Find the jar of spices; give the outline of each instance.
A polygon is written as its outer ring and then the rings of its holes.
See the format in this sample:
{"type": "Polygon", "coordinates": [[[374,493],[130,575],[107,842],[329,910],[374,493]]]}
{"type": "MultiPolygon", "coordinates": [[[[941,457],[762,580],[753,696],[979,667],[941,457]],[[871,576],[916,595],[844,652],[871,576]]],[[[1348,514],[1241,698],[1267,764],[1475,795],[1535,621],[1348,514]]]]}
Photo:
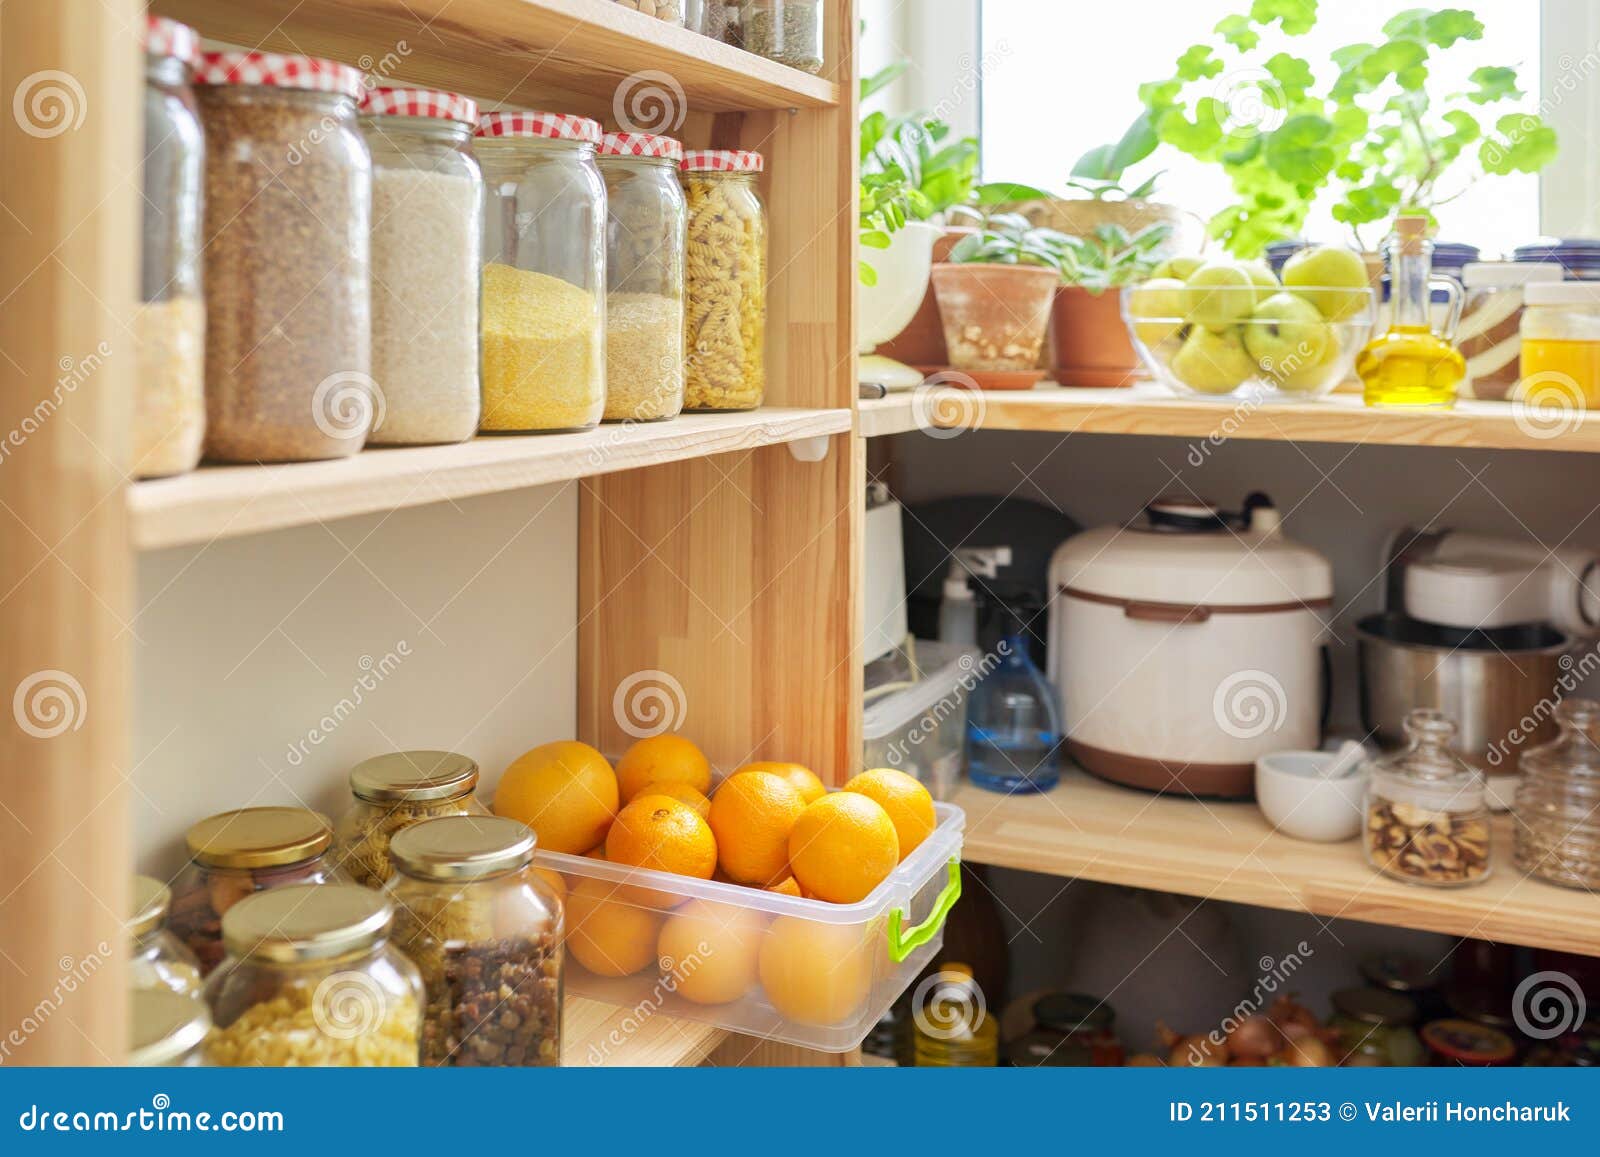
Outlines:
{"type": "Polygon", "coordinates": [[[332,841],[332,827],[320,813],[293,807],[257,807],[221,813],[194,824],[185,835],[191,860],[175,881],[169,923],[171,930],[197,957],[204,977],[222,961],[222,920],[233,905],[253,893],[286,885],[322,883],[339,878],[324,857],[332,841]]]}
{"type": "Polygon", "coordinates": [[[132,429],[132,472],[139,477],[165,476],[190,471],[199,463],[205,426],[205,307],[201,287],[201,235],[204,138],[190,79],[200,46],[196,30],[172,20],[148,15],[145,36],[144,146],[142,176],[141,295],[134,321],[137,369],[132,429]]]}
{"type": "Polygon", "coordinates": [[[1516,383],[1520,374],[1521,326],[1526,286],[1536,282],[1560,281],[1562,271],[1552,264],[1505,262],[1476,262],[1466,265],[1462,272],[1464,290],[1462,311],[1456,334],[1457,346],[1467,361],[1466,387],[1475,398],[1504,401],[1516,383]]]}
{"type": "Polygon", "coordinates": [[[202,1063],[202,1047],[213,1024],[208,1005],[195,994],[180,994],[165,988],[135,989],[130,998],[130,1020],[129,1049],[126,1062],[128,1067],[199,1067],[202,1063]]]}
{"type": "Polygon", "coordinates": [[[1483,776],[1449,749],[1457,729],[1454,723],[1438,710],[1418,709],[1407,714],[1403,726],[1409,747],[1372,763],[1364,804],[1366,819],[1365,844],[1368,863],[1385,874],[1413,884],[1450,887],[1482,883],[1491,869],[1489,810],[1483,776]]]}
{"type": "Polygon", "coordinates": [[[477,120],[477,103],[459,95],[408,88],[375,88],[363,95],[361,126],[372,157],[372,373],[378,392],[369,444],[428,444],[462,442],[476,433],[480,411],[479,348],[480,253],[483,216],[483,176],[470,147],[477,120]]]}
{"type": "Polygon", "coordinates": [[[268,53],[230,51],[202,53],[195,78],[205,135],[206,457],[231,462],[315,460],[346,457],[362,449],[377,405],[370,370],[371,160],[358,126],[357,105],[363,86],[358,70],[329,61],[268,53]]]}
{"type": "Polygon", "coordinates": [[[1555,281],[1530,284],[1524,290],[1525,305],[1521,321],[1520,380],[1512,397],[1533,406],[1546,407],[1553,405],[1564,411],[1600,407],[1600,282],[1576,281],[1555,281]]]}
{"type": "Polygon", "coordinates": [[[1114,1029],[1115,1010],[1101,998],[1075,993],[1048,993],[1033,1004],[1033,1018],[1040,1029],[1057,1035],[1070,1043],[1069,1054],[1081,1047],[1088,1049],[1088,1064],[1098,1067],[1121,1067],[1125,1060],[1124,1048],[1114,1029]]]}
{"type": "Polygon", "coordinates": [[[1420,1038],[1427,1051],[1430,1064],[1435,1066],[1476,1067],[1508,1066],[1515,1060],[1516,1050],[1512,1038],[1499,1030],[1462,1019],[1444,1019],[1431,1022],[1421,1029],[1420,1038]]]}
{"type": "Polygon", "coordinates": [[[744,0],[741,6],[741,21],[743,32],[743,47],[748,51],[814,75],[821,70],[823,62],[822,41],[823,25],[820,0],[744,0]]]}
{"type": "Polygon", "coordinates": [[[380,893],[351,884],[287,886],[246,898],[230,909],[222,921],[227,960],[206,984],[205,995],[216,1027],[203,1051],[208,1065],[231,1067],[408,1067],[417,1065],[422,991],[417,967],[388,942],[394,909],[380,893]]]}
{"type": "Polygon", "coordinates": [[[1591,890],[1600,885],[1600,746],[1600,702],[1586,699],[1564,699],[1555,707],[1555,718],[1560,731],[1553,741],[1524,752],[1520,761],[1521,775],[1515,797],[1514,855],[1517,868],[1552,883],[1591,890]]]}
{"type": "Polygon", "coordinates": [[[349,783],[356,802],[338,821],[331,860],[355,882],[379,889],[394,876],[389,854],[390,839],[400,830],[427,819],[459,815],[488,816],[489,812],[474,796],[479,777],[479,766],[467,756],[441,751],[405,751],[378,756],[359,763],[350,772],[349,783]]]}
{"type": "Polygon", "coordinates": [[[607,191],[606,421],[647,421],[674,417],[682,410],[684,395],[684,263],[686,212],[684,195],[676,174],[684,153],[680,143],[669,137],[632,133],[608,133],[602,142],[599,164],[607,191]]]}
{"type": "Polygon", "coordinates": [[[421,1063],[437,1067],[555,1066],[560,1064],[563,903],[531,864],[537,838],[524,824],[507,818],[462,816],[423,821],[394,836],[390,851],[398,875],[388,889],[398,912],[395,941],[421,969],[425,992],[421,1063]]]}
{"type": "Polygon", "coordinates": [[[476,146],[488,188],[483,253],[482,356],[483,430],[493,432],[556,432],[591,428],[601,420],[605,399],[605,189],[594,158],[602,134],[598,122],[581,117],[539,112],[491,112],[480,117],[476,146]]]}
{"type": "Polygon", "coordinates": [[[1398,993],[1365,987],[1337,990],[1332,997],[1334,1013],[1327,1026],[1339,1033],[1337,1064],[1346,1067],[1415,1067],[1423,1062],[1424,1052],[1414,1027],[1417,1011],[1413,1002],[1398,993]]]}
{"type": "Polygon", "coordinates": [[[189,996],[197,995],[201,986],[200,964],[195,955],[164,926],[172,898],[170,889],[157,879],[137,875],[133,880],[134,893],[132,915],[126,926],[131,940],[129,983],[133,990],[163,989],[189,996]]]}
{"type": "Polygon", "coordinates": [[[728,24],[728,13],[729,4],[724,0],[684,0],[684,25],[691,30],[720,41],[724,40],[728,24]]]}
{"type": "Polygon", "coordinates": [[[685,409],[700,411],[750,410],[761,406],[766,385],[765,354],[767,251],[767,217],[755,183],[765,164],[761,155],[753,151],[689,151],[684,158],[682,179],[688,206],[686,277],[687,303],[685,409]]]}

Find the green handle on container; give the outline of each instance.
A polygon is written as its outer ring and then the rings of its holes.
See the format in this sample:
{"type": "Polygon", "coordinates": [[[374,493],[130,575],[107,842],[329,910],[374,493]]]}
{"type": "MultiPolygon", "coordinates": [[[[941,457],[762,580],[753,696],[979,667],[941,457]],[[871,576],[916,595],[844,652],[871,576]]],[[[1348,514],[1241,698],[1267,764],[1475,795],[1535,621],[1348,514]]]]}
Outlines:
{"type": "Polygon", "coordinates": [[[932,911],[923,923],[907,931],[902,931],[903,920],[909,918],[909,913],[896,908],[889,913],[888,924],[889,951],[890,959],[897,964],[902,962],[915,950],[930,941],[944,926],[947,916],[962,893],[959,857],[953,857],[949,863],[949,879],[936,901],[932,911]]]}

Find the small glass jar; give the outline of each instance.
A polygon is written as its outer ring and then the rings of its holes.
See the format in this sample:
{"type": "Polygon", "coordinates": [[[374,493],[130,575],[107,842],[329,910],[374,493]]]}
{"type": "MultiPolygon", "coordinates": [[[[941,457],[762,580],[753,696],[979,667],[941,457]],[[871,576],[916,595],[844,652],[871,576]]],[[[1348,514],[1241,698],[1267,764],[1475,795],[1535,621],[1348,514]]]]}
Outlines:
{"type": "Polygon", "coordinates": [[[1371,987],[1394,993],[1408,1000],[1417,1011],[1416,1022],[1421,1023],[1447,1015],[1447,1008],[1441,989],[1441,983],[1445,970],[1443,963],[1434,959],[1394,952],[1385,952],[1362,959],[1359,968],[1361,975],[1371,987]]]}
{"type": "Polygon", "coordinates": [[[683,157],[682,144],[668,137],[629,133],[607,133],[601,145],[599,165],[607,190],[606,402],[603,418],[608,421],[648,421],[672,418],[682,410],[684,395],[684,260],[686,217],[685,198],[676,174],[683,157]]]}
{"type": "Polygon", "coordinates": [[[1364,804],[1366,818],[1365,845],[1368,862],[1382,873],[1413,884],[1448,887],[1482,883],[1491,871],[1490,816],[1483,776],[1448,749],[1457,726],[1437,709],[1411,710],[1403,724],[1409,747],[1372,763],[1364,804]]]}
{"type": "Polygon", "coordinates": [[[195,74],[205,136],[206,458],[229,462],[288,461],[342,458],[357,453],[365,442],[377,404],[370,370],[371,160],[358,125],[357,102],[363,88],[361,72],[336,62],[268,53],[229,51],[203,53],[195,74]]]}
{"type": "Polygon", "coordinates": [[[561,900],[531,864],[537,838],[525,825],[507,817],[459,817],[428,820],[395,835],[390,848],[397,874],[388,891],[397,909],[395,942],[420,967],[425,991],[421,1063],[435,1067],[552,1066],[560,1065],[563,913],[561,900]]]}
{"type": "Polygon", "coordinates": [[[1534,283],[1561,280],[1560,268],[1551,264],[1506,262],[1472,262],[1462,269],[1464,291],[1462,312],[1455,336],[1458,348],[1467,361],[1466,388],[1470,395],[1485,400],[1505,400],[1520,377],[1521,327],[1526,287],[1534,283]]]}
{"type": "Polygon", "coordinates": [[[372,157],[372,373],[378,392],[369,444],[454,444],[475,434],[480,416],[479,341],[480,260],[483,214],[483,176],[471,148],[477,118],[476,102],[454,94],[407,88],[375,88],[363,95],[361,126],[372,157]]]}
{"type": "Polygon", "coordinates": [[[201,234],[204,137],[190,80],[200,45],[196,30],[172,20],[148,15],[145,39],[144,143],[142,175],[141,303],[134,318],[137,374],[132,430],[132,470],[138,478],[189,472],[199,463],[205,427],[205,306],[201,288],[201,234]]]}
{"type": "Polygon", "coordinates": [[[406,751],[375,757],[355,765],[348,778],[356,803],[338,820],[331,860],[356,883],[379,889],[394,876],[388,849],[393,836],[405,828],[428,819],[459,815],[488,816],[489,812],[475,797],[480,768],[467,756],[441,751],[406,751]]]}
{"type": "Polygon", "coordinates": [[[684,158],[682,179],[688,206],[686,275],[686,343],[685,408],[692,411],[734,411],[756,409],[763,402],[766,382],[765,353],[767,257],[767,216],[757,189],[757,175],[765,168],[761,154],[747,151],[689,151],[684,158]]]}
{"type": "Polygon", "coordinates": [[[126,926],[131,941],[129,983],[132,990],[165,989],[182,995],[197,996],[201,986],[200,964],[195,955],[164,926],[172,897],[170,889],[160,881],[147,876],[136,876],[133,881],[134,891],[132,914],[126,926]]]}
{"type": "Polygon", "coordinates": [[[350,884],[289,886],[249,897],[231,908],[222,922],[227,961],[206,983],[205,998],[216,1026],[203,1049],[206,1064],[228,1067],[413,1067],[418,1061],[422,988],[417,968],[388,942],[394,909],[378,892],[350,884]]]}
{"type": "Polygon", "coordinates": [[[1086,1050],[1089,1064],[1098,1067],[1121,1067],[1125,1060],[1125,1050],[1114,1029],[1115,1010],[1103,1000],[1092,996],[1072,993],[1048,993],[1035,1002],[1032,1008],[1034,1019],[1040,1030],[1056,1034],[1070,1047],[1064,1051],[1071,1053],[1086,1050]]]}
{"type": "Polygon", "coordinates": [[[745,0],[741,5],[742,45],[745,50],[811,74],[819,73],[823,64],[823,19],[819,0],[745,0]]]}
{"type": "Polygon", "coordinates": [[[481,116],[475,146],[487,185],[483,256],[481,429],[488,432],[555,432],[588,429],[601,421],[605,400],[606,198],[594,153],[602,137],[599,124],[587,118],[539,112],[492,112],[481,116]]]}
{"type": "Polygon", "coordinates": [[[1400,994],[1375,988],[1350,988],[1337,991],[1332,996],[1334,1014],[1327,1026],[1339,1033],[1337,1064],[1346,1067],[1415,1067],[1423,1062],[1424,1052],[1414,1027],[1417,1011],[1413,1002],[1400,994]]]}
{"type": "Polygon", "coordinates": [[[685,13],[684,0],[614,0],[625,7],[662,21],[679,26],[684,25],[685,13]]]}
{"type": "Polygon", "coordinates": [[[1571,699],[1559,702],[1554,715],[1560,731],[1555,740],[1525,752],[1520,759],[1521,776],[1515,796],[1514,855],[1517,868],[1552,883],[1594,891],[1600,887],[1600,702],[1586,699],[1571,699]]]}
{"type": "Polygon", "coordinates": [[[198,1067],[202,1065],[202,1048],[213,1024],[209,1009],[198,993],[185,995],[160,987],[149,989],[134,989],[130,999],[130,1031],[126,1067],[198,1067]]]}
{"type": "Polygon", "coordinates": [[[1420,1032],[1420,1039],[1427,1051],[1429,1063],[1434,1066],[1449,1067],[1498,1067],[1513,1064],[1516,1054],[1515,1044],[1510,1036],[1493,1028],[1462,1019],[1444,1019],[1427,1023],[1420,1032]]]}
{"type": "Polygon", "coordinates": [[[728,12],[730,5],[724,0],[684,0],[684,25],[691,30],[719,41],[725,40],[729,21],[728,12]]]}
{"type": "Polygon", "coordinates": [[[1520,379],[1511,397],[1541,409],[1558,408],[1566,412],[1600,407],[1600,282],[1556,281],[1529,284],[1524,291],[1524,308],[1521,320],[1520,379]]]}
{"type": "Polygon", "coordinates": [[[191,859],[173,885],[173,899],[168,919],[170,929],[198,957],[202,976],[208,975],[223,960],[223,917],[237,902],[256,892],[300,883],[322,883],[342,879],[324,859],[333,837],[328,819],[318,813],[294,807],[257,807],[221,813],[194,824],[185,835],[191,859]]]}

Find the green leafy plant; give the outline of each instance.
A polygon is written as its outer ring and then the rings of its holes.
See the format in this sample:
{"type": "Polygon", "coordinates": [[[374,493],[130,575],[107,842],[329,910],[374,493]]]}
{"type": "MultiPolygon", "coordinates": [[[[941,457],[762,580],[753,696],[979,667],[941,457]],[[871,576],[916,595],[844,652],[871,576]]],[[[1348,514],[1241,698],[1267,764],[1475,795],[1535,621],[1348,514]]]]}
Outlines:
{"type": "Polygon", "coordinates": [[[1096,200],[1145,200],[1151,196],[1164,172],[1158,172],[1131,189],[1123,187],[1122,181],[1126,169],[1150,156],[1160,143],[1151,115],[1146,109],[1140,113],[1118,141],[1093,148],[1081,156],[1073,166],[1067,185],[1086,193],[1096,200]]]}
{"type": "Polygon", "coordinates": [[[1099,225],[1090,237],[1084,238],[1068,235],[1062,254],[1061,271],[1064,285],[1081,287],[1096,296],[1108,290],[1147,280],[1165,257],[1165,246],[1174,230],[1172,224],[1164,221],[1151,224],[1131,234],[1123,227],[1112,222],[1099,225]]]}
{"type": "Polygon", "coordinates": [[[1059,231],[1033,226],[1022,216],[1014,214],[996,214],[987,218],[982,228],[964,237],[952,248],[948,259],[953,263],[1020,265],[1037,265],[1061,271],[1069,243],[1074,239],[1059,231]]]}

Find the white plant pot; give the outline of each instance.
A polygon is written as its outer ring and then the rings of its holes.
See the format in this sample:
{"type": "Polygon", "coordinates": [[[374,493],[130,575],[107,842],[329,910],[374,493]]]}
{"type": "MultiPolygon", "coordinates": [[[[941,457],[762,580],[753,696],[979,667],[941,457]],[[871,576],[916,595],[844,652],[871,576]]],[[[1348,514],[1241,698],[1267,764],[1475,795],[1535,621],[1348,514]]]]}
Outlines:
{"type": "Polygon", "coordinates": [[[858,246],[858,257],[877,272],[877,284],[858,286],[857,324],[860,354],[869,354],[880,344],[898,336],[915,315],[927,292],[931,270],[933,245],[942,230],[929,224],[914,221],[892,235],[888,249],[874,249],[858,246]]]}

